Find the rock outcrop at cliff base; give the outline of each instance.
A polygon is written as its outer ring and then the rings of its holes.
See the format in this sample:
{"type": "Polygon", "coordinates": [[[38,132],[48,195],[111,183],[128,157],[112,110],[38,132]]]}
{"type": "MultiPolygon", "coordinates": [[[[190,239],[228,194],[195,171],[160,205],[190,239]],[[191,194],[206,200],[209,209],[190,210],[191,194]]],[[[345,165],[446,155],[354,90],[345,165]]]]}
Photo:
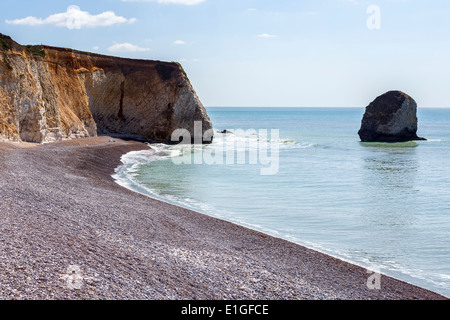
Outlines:
{"type": "Polygon", "coordinates": [[[361,128],[358,133],[362,142],[403,142],[417,140],[426,140],[417,136],[418,125],[417,110],[417,103],[408,95],[400,91],[390,91],[378,97],[367,107],[362,121],[361,128]]]}
{"type": "Polygon", "coordinates": [[[60,140],[95,136],[99,134],[134,137],[151,141],[169,143],[174,129],[187,129],[194,140],[194,122],[201,122],[203,141],[207,143],[212,139],[212,123],[183,69],[178,63],[120,58],[47,46],[20,46],[9,37],[0,34],[0,140],[37,142],[42,143],[60,140]]]}

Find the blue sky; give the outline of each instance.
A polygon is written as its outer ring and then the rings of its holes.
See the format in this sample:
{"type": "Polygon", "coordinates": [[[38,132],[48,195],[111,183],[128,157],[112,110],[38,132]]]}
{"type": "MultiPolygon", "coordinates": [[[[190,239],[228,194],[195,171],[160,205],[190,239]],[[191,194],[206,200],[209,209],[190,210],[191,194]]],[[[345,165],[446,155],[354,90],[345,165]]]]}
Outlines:
{"type": "Polygon", "coordinates": [[[297,106],[364,107],[377,96],[389,90],[401,90],[411,95],[421,107],[450,107],[450,4],[448,0],[302,0],[96,0],[45,1],[3,0],[0,15],[0,32],[9,35],[22,44],[45,44],[132,58],[178,61],[183,65],[200,98],[205,106],[297,106]],[[375,6],[379,11],[367,10],[375,6]]]}

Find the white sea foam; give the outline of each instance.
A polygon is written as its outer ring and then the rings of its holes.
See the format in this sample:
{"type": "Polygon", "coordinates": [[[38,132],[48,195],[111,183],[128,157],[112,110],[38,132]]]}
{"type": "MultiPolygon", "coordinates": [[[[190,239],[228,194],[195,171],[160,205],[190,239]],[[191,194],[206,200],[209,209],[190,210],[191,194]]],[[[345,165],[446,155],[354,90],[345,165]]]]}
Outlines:
{"type": "Polygon", "coordinates": [[[277,143],[279,149],[305,149],[314,147],[318,144],[308,143],[301,143],[291,139],[268,139],[265,137],[262,138],[257,135],[245,136],[241,136],[233,134],[225,134],[217,133],[216,137],[211,145],[171,145],[159,143],[157,144],[149,144],[150,149],[142,151],[134,151],[124,155],[121,160],[126,167],[126,172],[133,172],[141,166],[150,162],[164,160],[184,156],[201,151],[206,149],[221,150],[225,152],[229,151],[242,152],[247,152],[250,150],[258,149],[259,143],[262,141],[269,143],[277,143]]]}

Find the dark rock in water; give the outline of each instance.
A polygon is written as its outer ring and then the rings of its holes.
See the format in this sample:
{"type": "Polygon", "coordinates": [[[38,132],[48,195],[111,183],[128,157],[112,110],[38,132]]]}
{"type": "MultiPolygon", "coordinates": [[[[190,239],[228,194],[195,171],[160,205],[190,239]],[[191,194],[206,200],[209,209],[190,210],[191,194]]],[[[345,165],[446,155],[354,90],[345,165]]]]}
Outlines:
{"type": "Polygon", "coordinates": [[[417,140],[427,140],[417,136],[418,121],[417,116],[417,103],[408,95],[400,91],[389,91],[375,99],[366,109],[362,122],[361,128],[358,133],[363,142],[403,142],[417,140]]]}
{"type": "Polygon", "coordinates": [[[233,132],[227,130],[223,130],[221,131],[217,131],[218,133],[227,134],[233,134],[233,132]]]}

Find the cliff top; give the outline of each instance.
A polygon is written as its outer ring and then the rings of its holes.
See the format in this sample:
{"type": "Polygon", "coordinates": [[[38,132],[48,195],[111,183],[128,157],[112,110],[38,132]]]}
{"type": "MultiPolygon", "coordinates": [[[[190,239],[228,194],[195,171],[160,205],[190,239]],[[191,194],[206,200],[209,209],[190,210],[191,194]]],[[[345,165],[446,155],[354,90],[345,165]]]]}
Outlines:
{"type": "Polygon", "coordinates": [[[14,50],[19,51],[23,50],[23,46],[22,46],[16,42],[9,36],[0,33],[0,48],[4,50],[14,50]]]}
{"type": "Polygon", "coordinates": [[[157,60],[127,58],[107,55],[83,51],[70,48],[57,47],[43,44],[39,45],[22,45],[13,40],[10,36],[0,33],[0,48],[7,51],[11,50],[19,52],[27,52],[31,53],[35,56],[39,56],[45,58],[48,51],[52,51],[58,53],[74,54],[80,56],[87,56],[98,60],[113,61],[117,64],[134,65],[138,65],[141,67],[153,67],[156,65],[169,66],[173,68],[179,68],[183,70],[181,65],[177,62],[169,62],[157,60]]]}

